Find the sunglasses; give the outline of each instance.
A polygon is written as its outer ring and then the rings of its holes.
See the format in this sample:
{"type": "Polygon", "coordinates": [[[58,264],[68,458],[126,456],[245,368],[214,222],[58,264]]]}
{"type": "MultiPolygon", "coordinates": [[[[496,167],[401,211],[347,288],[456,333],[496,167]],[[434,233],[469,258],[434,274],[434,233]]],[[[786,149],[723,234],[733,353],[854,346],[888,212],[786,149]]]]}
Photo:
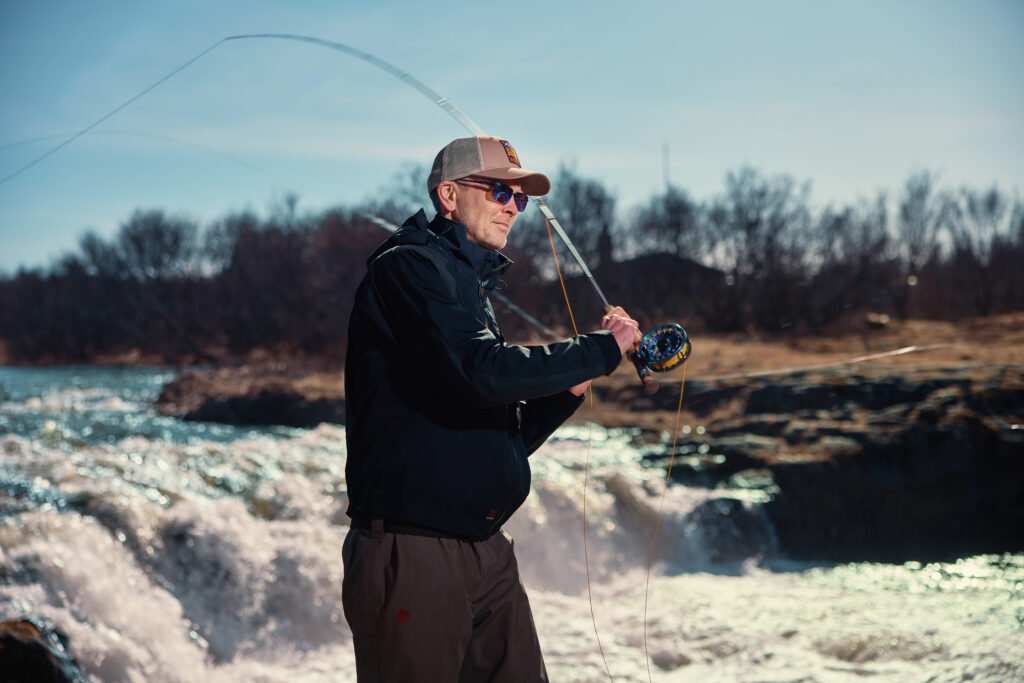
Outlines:
{"type": "Polygon", "coordinates": [[[514,198],[516,206],[519,212],[523,212],[527,207],[529,200],[528,194],[522,193],[516,193],[508,186],[501,182],[489,180],[469,179],[460,179],[453,182],[464,184],[474,184],[488,188],[490,190],[489,199],[502,205],[506,205],[510,199],[514,198]]]}

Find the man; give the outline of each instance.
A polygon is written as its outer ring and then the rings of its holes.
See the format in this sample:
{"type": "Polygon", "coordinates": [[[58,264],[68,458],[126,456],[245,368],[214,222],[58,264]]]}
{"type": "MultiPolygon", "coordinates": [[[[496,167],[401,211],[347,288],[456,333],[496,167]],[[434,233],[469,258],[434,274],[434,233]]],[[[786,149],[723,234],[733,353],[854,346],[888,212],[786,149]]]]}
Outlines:
{"type": "Polygon", "coordinates": [[[546,346],[516,346],[504,342],[487,297],[511,262],[498,252],[529,197],[547,194],[551,183],[545,175],[524,169],[508,141],[483,136],[453,140],[436,157],[427,184],[437,215],[430,223],[421,209],[370,256],[349,323],[345,378],[347,405],[347,479],[351,528],[344,545],[343,604],[353,635],[359,681],[548,681],[532,617],[519,576],[511,538],[500,529],[530,492],[528,456],[578,408],[590,379],[610,373],[640,338],[636,322],[618,308],[603,317],[600,331],[546,346]]]}

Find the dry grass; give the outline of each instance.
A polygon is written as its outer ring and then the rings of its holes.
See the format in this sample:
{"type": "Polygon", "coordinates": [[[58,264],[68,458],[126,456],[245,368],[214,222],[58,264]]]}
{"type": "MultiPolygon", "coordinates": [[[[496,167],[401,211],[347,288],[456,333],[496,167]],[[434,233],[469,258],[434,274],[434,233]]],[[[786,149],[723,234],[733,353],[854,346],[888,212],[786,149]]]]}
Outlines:
{"type": "MultiPolygon", "coordinates": [[[[765,373],[782,375],[825,367],[849,367],[852,374],[887,374],[912,371],[925,373],[950,368],[976,369],[979,375],[988,374],[994,366],[1024,366],[1024,312],[970,320],[957,324],[935,321],[893,322],[881,329],[847,329],[828,336],[779,336],[772,339],[734,336],[707,336],[693,339],[693,352],[686,364],[686,380],[742,380],[742,376],[765,373]],[[911,349],[898,355],[891,352],[911,349]]],[[[633,426],[663,431],[675,429],[675,410],[637,410],[634,406],[599,399],[595,401],[593,420],[607,426],[633,426]]],[[[624,363],[610,376],[595,381],[615,389],[615,395],[638,382],[632,366],[624,363]]],[[[656,378],[663,384],[660,390],[678,396],[682,371],[677,369],[656,378]]],[[[700,420],[685,411],[686,402],[684,397],[683,423],[715,422],[717,413],[734,414],[741,409],[741,405],[725,406],[700,420]]],[[[590,409],[584,406],[572,419],[579,423],[590,419],[590,409]]]]}
{"type": "Polygon", "coordinates": [[[710,337],[694,340],[694,352],[688,363],[688,376],[709,379],[717,376],[769,371],[848,362],[871,357],[870,366],[881,368],[960,365],[969,364],[1024,364],[1024,312],[1005,315],[970,319],[958,324],[939,321],[919,321],[893,322],[881,329],[861,329],[828,336],[796,336],[765,339],[730,337],[710,337]],[[880,357],[885,353],[916,346],[912,353],[880,357]]]}

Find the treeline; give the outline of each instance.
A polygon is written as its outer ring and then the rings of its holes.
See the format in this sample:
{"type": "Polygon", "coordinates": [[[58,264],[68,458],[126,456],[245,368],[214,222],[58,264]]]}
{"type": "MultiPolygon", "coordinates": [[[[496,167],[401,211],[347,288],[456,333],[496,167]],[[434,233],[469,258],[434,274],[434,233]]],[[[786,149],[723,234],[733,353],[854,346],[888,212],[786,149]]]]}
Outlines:
{"type": "Polygon", "coordinates": [[[202,231],[195,221],[155,211],[136,211],[109,242],[91,232],[81,237],[78,252],[65,256],[47,270],[22,271],[0,283],[1,334],[8,356],[17,362],[83,362],[136,350],[161,356],[167,362],[204,362],[243,355],[255,349],[275,349],[290,353],[340,354],[353,292],[361,276],[363,259],[382,239],[382,229],[340,210],[302,219],[283,212],[263,220],[250,213],[231,215],[202,231]]]}
{"type": "MultiPolygon", "coordinates": [[[[1024,309],[1024,201],[995,189],[940,189],[935,173],[913,173],[898,192],[847,206],[812,209],[809,186],[786,176],[769,177],[747,167],[727,175],[722,193],[700,202],[673,186],[637,207],[618,212],[614,195],[602,184],[563,165],[553,179],[554,191],[546,200],[577,243],[610,300],[623,304],[646,325],[677,319],[690,329],[721,332],[794,330],[815,333],[870,311],[900,317],[951,319],[1024,309]]],[[[410,167],[383,193],[387,202],[299,215],[295,196],[263,218],[251,213],[232,214],[207,226],[160,210],[136,211],[110,240],[88,231],[76,249],[46,269],[23,270],[0,280],[0,336],[12,363],[84,362],[134,351],[159,355],[166,363],[199,362],[242,356],[256,349],[341,358],[353,293],[365,269],[365,257],[388,235],[364,216],[377,215],[397,223],[429,200],[421,193],[426,169],[410,167]]],[[[533,208],[518,221],[507,252],[517,263],[501,293],[549,325],[566,331],[568,321],[542,215],[533,208]]],[[[585,321],[596,319],[597,299],[559,243],[558,259],[569,278],[570,295],[585,321]]],[[[500,313],[508,337],[538,340],[538,333],[518,316],[500,313]]]]}

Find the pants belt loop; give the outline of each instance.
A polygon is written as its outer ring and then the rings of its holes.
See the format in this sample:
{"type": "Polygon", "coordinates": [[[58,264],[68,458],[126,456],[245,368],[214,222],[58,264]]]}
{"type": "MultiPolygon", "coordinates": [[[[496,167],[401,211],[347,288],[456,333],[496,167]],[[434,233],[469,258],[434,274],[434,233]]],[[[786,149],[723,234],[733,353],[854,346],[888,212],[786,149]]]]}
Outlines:
{"type": "Polygon", "coordinates": [[[381,519],[373,519],[371,522],[371,532],[373,538],[379,538],[383,537],[384,531],[384,521],[381,519]]]}

